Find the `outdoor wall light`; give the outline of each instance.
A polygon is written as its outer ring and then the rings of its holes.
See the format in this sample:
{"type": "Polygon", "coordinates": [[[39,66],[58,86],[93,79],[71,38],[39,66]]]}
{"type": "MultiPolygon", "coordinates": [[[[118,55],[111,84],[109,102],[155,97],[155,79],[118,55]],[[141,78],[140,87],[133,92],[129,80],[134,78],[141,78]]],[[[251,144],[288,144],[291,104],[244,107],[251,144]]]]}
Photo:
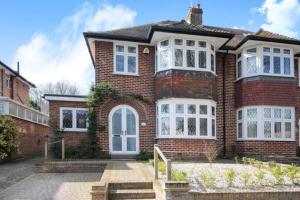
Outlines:
{"type": "Polygon", "coordinates": [[[144,47],[143,53],[145,54],[149,54],[150,52],[150,50],[146,47],[145,49],[144,47]]]}

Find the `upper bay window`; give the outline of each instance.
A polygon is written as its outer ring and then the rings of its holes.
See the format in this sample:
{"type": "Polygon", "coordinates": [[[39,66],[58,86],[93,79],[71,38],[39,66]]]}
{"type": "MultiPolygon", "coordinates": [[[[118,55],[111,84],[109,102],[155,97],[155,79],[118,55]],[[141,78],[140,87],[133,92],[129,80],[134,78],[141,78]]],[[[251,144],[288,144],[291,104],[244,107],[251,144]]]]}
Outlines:
{"type": "Polygon", "coordinates": [[[169,99],[165,100],[159,100],[157,103],[157,137],[162,138],[192,138],[215,139],[216,137],[216,104],[214,101],[208,100],[174,99],[169,99]]]}
{"type": "Polygon", "coordinates": [[[88,125],[87,118],[88,114],[88,110],[84,108],[60,108],[60,128],[64,130],[65,131],[87,131],[88,125]]]}
{"type": "Polygon", "coordinates": [[[190,39],[184,39],[174,38],[176,39],[163,40],[158,43],[157,52],[157,71],[160,71],[168,69],[181,69],[186,70],[205,71],[209,71],[215,73],[215,47],[209,43],[205,41],[194,40],[190,39]]]}
{"type": "Polygon", "coordinates": [[[244,77],[248,77],[260,75],[280,76],[287,77],[294,77],[294,61],[293,50],[289,48],[276,47],[264,46],[256,46],[245,49],[237,55],[237,80],[244,77]]]}
{"type": "Polygon", "coordinates": [[[115,74],[132,75],[138,75],[138,50],[137,46],[134,45],[120,44],[115,43],[114,46],[114,72],[115,74]]]}

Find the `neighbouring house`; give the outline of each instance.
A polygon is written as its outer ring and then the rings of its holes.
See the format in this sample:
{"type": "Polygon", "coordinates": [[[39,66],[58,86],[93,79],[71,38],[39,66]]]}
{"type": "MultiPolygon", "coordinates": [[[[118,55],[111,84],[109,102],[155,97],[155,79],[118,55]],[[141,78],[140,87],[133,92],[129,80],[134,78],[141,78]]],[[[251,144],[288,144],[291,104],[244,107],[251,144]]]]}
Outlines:
{"type": "Polygon", "coordinates": [[[0,60],[0,115],[4,115],[11,116],[16,123],[18,130],[19,145],[18,148],[18,154],[27,156],[28,155],[38,154],[43,151],[44,146],[45,136],[49,134],[50,129],[48,125],[48,120],[49,116],[47,113],[43,113],[30,107],[29,100],[29,96],[30,88],[35,88],[35,85],[20,75],[19,66],[17,72],[2,62],[0,60]]]}
{"type": "MultiPolygon", "coordinates": [[[[137,100],[127,99],[121,101],[107,100],[104,104],[97,106],[97,120],[99,124],[105,125],[106,129],[98,132],[99,145],[102,151],[108,152],[112,155],[134,155],[144,150],[152,152],[155,143],[170,157],[185,159],[202,157],[208,147],[214,148],[229,156],[237,153],[246,155],[253,154],[263,155],[296,156],[299,140],[300,94],[299,69],[300,41],[289,37],[261,29],[255,32],[238,29],[211,26],[203,24],[203,11],[199,4],[190,8],[186,18],[180,21],[164,21],[121,29],[102,32],[85,32],[84,35],[95,70],[95,83],[108,82],[120,91],[140,94],[154,103],[148,104],[137,100]]],[[[87,137],[86,104],[86,96],[64,96],[46,95],[45,97],[50,103],[50,116],[57,118],[59,124],[65,131],[66,141],[76,144],[82,139],[87,137]]]]}

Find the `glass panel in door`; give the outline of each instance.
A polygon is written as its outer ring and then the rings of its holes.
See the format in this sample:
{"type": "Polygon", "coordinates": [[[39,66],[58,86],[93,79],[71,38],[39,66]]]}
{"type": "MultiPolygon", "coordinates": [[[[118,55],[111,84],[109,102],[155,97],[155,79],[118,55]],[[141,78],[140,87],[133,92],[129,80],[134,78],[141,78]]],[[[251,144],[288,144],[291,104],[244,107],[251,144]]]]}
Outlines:
{"type": "Polygon", "coordinates": [[[112,150],[115,151],[122,151],[122,110],[121,108],[114,112],[112,119],[112,150]]]}
{"type": "Polygon", "coordinates": [[[136,151],[136,119],[135,115],[130,109],[126,109],[126,139],[127,151],[136,151]]]}

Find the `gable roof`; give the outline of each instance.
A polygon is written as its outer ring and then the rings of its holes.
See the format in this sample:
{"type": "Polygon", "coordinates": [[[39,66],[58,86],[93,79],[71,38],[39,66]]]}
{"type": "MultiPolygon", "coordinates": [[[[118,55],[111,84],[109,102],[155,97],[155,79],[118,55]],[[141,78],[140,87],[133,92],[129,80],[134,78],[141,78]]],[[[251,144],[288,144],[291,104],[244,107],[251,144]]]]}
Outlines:
{"type": "Polygon", "coordinates": [[[262,41],[283,43],[300,45],[300,40],[299,40],[275,33],[261,29],[257,32],[248,31],[248,30],[228,28],[212,26],[204,25],[195,25],[188,23],[184,20],[178,21],[174,21],[169,20],[165,21],[126,28],[108,31],[100,32],[84,32],[85,38],[97,38],[102,39],[123,40],[137,42],[149,43],[155,31],[167,32],[176,33],[182,33],[194,35],[200,35],[216,37],[220,37],[229,38],[228,42],[220,49],[236,50],[242,45],[249,40],[255,40],[262,41]]]}
{"type": "Polygon", "coordinates": [[[26,79],[22,76],[16,71],[12,69],[7,65],[1,61],[0,60],[0,65],[9,71],[17,77],[21,79],[22,81],[26,83],[31,87],[36,88],[36,86],[31,82],[26,79]]]}

